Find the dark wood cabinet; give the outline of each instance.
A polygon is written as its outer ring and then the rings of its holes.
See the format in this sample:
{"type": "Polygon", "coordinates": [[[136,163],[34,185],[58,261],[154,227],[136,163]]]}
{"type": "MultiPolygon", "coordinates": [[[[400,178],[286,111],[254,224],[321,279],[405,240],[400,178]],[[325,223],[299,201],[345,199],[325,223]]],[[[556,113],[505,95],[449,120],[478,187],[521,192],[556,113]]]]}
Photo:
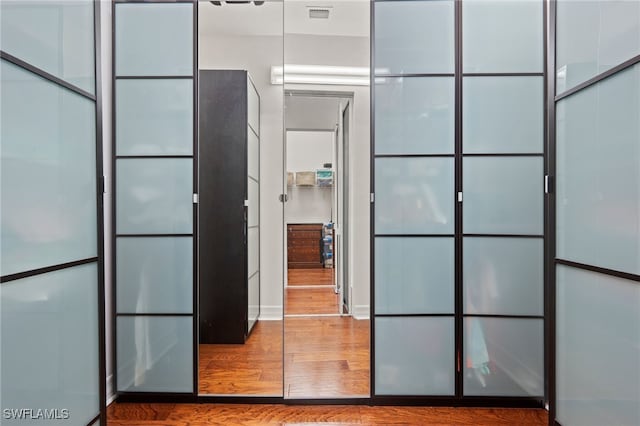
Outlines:
{"type": "Polygon", "coordinates": [[[199,305],[200,343],[244,343],[258,319],[260,311],[259,228],[259,96],[246,71],[238,70],[200,70],[199,75],[199,233],[199,305]]]}
{"type": "Polygon", "coordinates": [[[287,243],[288,269],[305,268],[323,268],[322,257],[322,224],[287,224],[287,243]]]}

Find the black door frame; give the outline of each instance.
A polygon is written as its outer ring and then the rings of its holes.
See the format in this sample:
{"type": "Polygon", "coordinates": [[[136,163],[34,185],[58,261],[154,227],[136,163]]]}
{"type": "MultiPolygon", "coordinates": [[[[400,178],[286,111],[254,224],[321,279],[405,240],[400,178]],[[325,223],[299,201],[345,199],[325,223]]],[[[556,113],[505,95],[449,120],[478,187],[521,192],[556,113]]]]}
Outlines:
{"type": "MultiPolygon", "coordinates": [[[[197,238],[194,238],[194,303],[193,367],[194,390],[189,393],[171,393],[141,392],[137,393],[115,392],[119,402],[175,402],[277,404],[299,405],[304,404],[325,405],[398,405],[421,406],[497,407],[542,408],[552,395],[550,381],[554,358],[551,356],[554,297],[549,287],[551,274],[549,252],[545,253],[545,312],[543,317],[545,334],[545,397],[462,397],[462,369],[456,372],[456,396],[375,396],[375,323],[374,308],[375,303],[374,280],[375,229],[371,219],[370,230],[370,362],[370,396],[359,398],[327,398],[287,399],[283,397],[239,396],[210,396],[198,394],[198,357],[197,238]]],[[[543,73],[502,73],[478,74],[488,76],[543,76],[544,82],[545,130],[545,154],[540,154],[544,159],[544,172],[548,177],[553,158],[551,133],[554,129],[551,119],[553,112],[548,73],[555,63],[548,55],[555,51],[554,26],[548,35],[547,19],[554,23],[554,16],[548,17],[548,1],[551,5],[551,12],[555,10],[555,0],[540,0],[543,4],[543,73]]],[[[114,175],[111,194],[115,194],[115,14],[116,3],[194,3],[194,23],[193,27],[194,49],[194,190],[197,194],[197,163],[198,143],[197,139],[198,95],[197,90],[198,54],[198,0],[112,0],[112,83],[113,109],[112,132],[113,136],[112,168],[114,175]]],[[[455,192],[462,191],[462,63],[462,2],[455,0],[455,22],[456,70],[454,74],[437,75],[455,77],[456,96],[455,141],[456,154],[450,156],[455,158],[455,192]]],[[[370,193],[375,194],[374,170],[375,150],[375,83],[374,62],[375,3],[395,0],[371,0],[370,5],[370,62],[371,66],[370,87],[370,193]]],[[[463,318],[462,309],[461,244],[463,235],[460,231],[462,220],[462,206],[455,202],[456,234],[456,276],[455,280],[456,306],[455,320],[456,340],[456,354],[462,354],[462,336],[463,318]]],[[[554,235],[552,227],[552,201],[545,195],[544,201],[545,205],[544,245],[546,251],[552,250],[554,235]]],[[[115,278],[115,197],[112,204],[112,272],[115,278]]],[[[115,375],[117,371],[115,341],[116,312],[114,303],[112,323],[113,344],[114,386],[116,390],[115,375]]],[[[194,206],[194,226],[193,235],[197,236],[197,212],[194,206]]],[[[370,205],[370,218],[374,218],[375,203],[372,197],[370,205]]],[[[424,74],[404,77],[435,76],[432,74],[424,74]]],[[[113,292],[114,302],[116,288],[114,284],[113,292]]]]}

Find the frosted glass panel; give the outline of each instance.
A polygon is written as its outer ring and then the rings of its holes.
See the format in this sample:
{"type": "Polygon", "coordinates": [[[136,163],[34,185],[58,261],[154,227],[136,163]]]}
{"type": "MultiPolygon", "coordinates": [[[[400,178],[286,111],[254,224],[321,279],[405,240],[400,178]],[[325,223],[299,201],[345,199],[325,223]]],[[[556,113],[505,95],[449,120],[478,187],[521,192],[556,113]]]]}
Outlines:
{"type": "Polygon", "coordinates": [[[251,323],[257,320],[260,310],[260,278],[259,271],[252,276],[250,276],[248,283],[248,317],[249,325],[251,328],[252,324],[251,323]]]}
{"type": "Polygon", "coordinates": [[[260,151],[259,140],[249,127],[248,129],[248,175],[259,181],[260,178],[259,173],[259,160],[260,156],[259,149],[260,151]]]}
{"type": "Polygon", "coordinates": [[[5,275],[97,256],[95,120],[95,105],[92,101],[47,81],[2,60],[0,69],[2,89],[0,120],[0,137],[2,141],[0,175],[0,198],[2,207],[0,271],[5,275]]]}
{"type": "Polygon", "coordinates": [[[463,72],[543,72],[543,0],[466,0],[462,2],[463,24],[463,72]]]}
{"type": "Polygon", "coordinates": [[[454,239],[450,237],[438,238],[377,237],[375,241],[375,314],[454,313],[454,239]]]}
{"type": "Polygon", "coordinates": [[[557,265],[556,319],[557,419],[564,425],[598,426],[603,425],[640,425],[640,324],[640,287],[639,283],[588,271],[557,265]]]}
{"type": "Polygon", "coordinates": [[[252,179],[250,177],[248,180],[248,194],[249,198],[248,215],[248,226],[259,226],[259,184],[252,179]]]}
{"type": "Polygon", "coordinates": [[[192,159],[118,159],[116,167],[117,171],[116,190],[116,214],[117,232],[122,234],[131,233],[135,234],[146,233],[168,233],[175,234],[192,232],[192,219],[193,215],[192,198],[192,159]]]}
{"type": "Polygon", "coordinates": [[[118,391],[135,392],[193,392],[193,319],[189,317],[159,317],[140,316],[136,317],[117,317],[117,376],[118,391]]]}
{"type": "Polygon", "coordinates": [[[443,317],[404,317],[400,318],[375,318],[375,387],[377,395],[453,395],[455,391],[454,319],[443,317]]]}
{"type": "Polygon", "coordinates": [[[175,75],[193,75],[193,25],[194,17],[192,4],[117,4],[115,15],[115,45],[116,75],[151,76],[162,75],[166,76],[175,75]]]}
{"type": "Polygon", "coordinates": [[[631,273],[640,274],[640,125],[640,66],[629,69],[560,101],[557,107],[557,257],[631,273]]]}
{"type": "Polygon", "coordinates": [[[543,319],[486,318],[469,317],[464,320],[464,394],[486,396],[544,396],[544,342],[543,319]]]}
{"type": "Polygon", "coordinates": [[[193,237],[164,237],[142,238],[118,238],[116,263],[117,271],[117,312],[122,313],[193,313],[193,237]]]}
{"type": "Polygon", "coordinates": [[[557,94],[569,89],[595,76],[622,63],[640,53],[640,2],[633,0],[594,1],[558,0],[556,7],[556,38],[557,94]]]}
{"type": "Polygon", "coordinates": [[[487,238],[465,237],[463,244],[463,256],[464,314],[520,315],[543,315],[544,265],[543,240],[535,238],[487,238]]]}
{"type": "Polygon", "coordinates": [[[454,1],[422,1],[420,2],[379,2],[374,4],[375,10],[375,50],[374,54],[376,74],[392,73],[396,74],[425,73],[454,73],[454,1]]]}
{"type": "Polygon", "coordinates": [[[0,4],[0,43],[2,51],[10,54],[90,93],[95,93],[94,64],[94,2],[89,0],[44,1],[40,0],[2,0],[0,4]]]}
{"type": "Polygon", "coordinates": [[[116,80],[116,155],[191,155],[193,151],[193,82],[189,79],[159,80],[116,80]]]}
{"type": "Polygon", "coordinates": [[[463,228],[465,233],[526,234],[543,235],[543,159],[539,157],[468,157],[463,159],[463,181],[464,189],[463,228]]]}
{"type": "Polygon", "coordinates": [[[250,277],[254,272],[259,270],[259,228],[249,228],[248,233],[248,273],[250,277]]]}
{"type": "Polygon", "coordinates": [[[385,78],[376,78],[375,93],[376,102],[375,109],[375,150],[377,154],[449,154],[454,152],[454,77],[400,78],[385,78]]]}
{"type": "MultiPolygon", "coordinates": [[[[99,411],[99,373],[97,293],[97,267],[94,263],[9,282],[2,284],[0,303],[1,375],[0,405],[4,408],[50,408],[68,409],[70,418],[74,420],[74,424],[85,425],[94,418],[99,411]]],[[[9,420],[3,417],[2,425],[50,424],[42,421],[9,420]]]]}
{"type": "Polygon", "coordinates": [[[464,77],[463,82],[463,153],[543,153],[544,134],[543,105],[544,90],[542,77],[464,77]]]}
{"type": "Polygon", "coordinates": [[[377,158],[375,162],[375,232],[379,234],[452,234],[454,230],[453,210],[454,196],[454,176],[453,171],[454,163],[452,158],[377,158]]]}
{"type": "Polygon", "coordinates": [[[248,112],[247,110],[248,118],[248,123],[251,129],[259,136],[260,134],[260,101],[259,96],[252,83],[250,79],[247,80],[248,90],[248,112]]]}

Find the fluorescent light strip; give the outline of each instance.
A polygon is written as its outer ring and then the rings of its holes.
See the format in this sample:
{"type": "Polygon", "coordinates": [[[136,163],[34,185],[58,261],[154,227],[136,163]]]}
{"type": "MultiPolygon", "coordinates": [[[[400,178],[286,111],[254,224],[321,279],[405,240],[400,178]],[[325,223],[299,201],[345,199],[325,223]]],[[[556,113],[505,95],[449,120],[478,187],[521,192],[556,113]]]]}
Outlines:
{"type": "Polygon", "coordinates": [[[286,64],[283,66],[271,66],[271,83],[275,85],[280,85],[284,83],[295,84],[339,85],[369,85],[370,81],[370,68],[361,67],[326,66],[318,65],[300,65],[286,64]]]}

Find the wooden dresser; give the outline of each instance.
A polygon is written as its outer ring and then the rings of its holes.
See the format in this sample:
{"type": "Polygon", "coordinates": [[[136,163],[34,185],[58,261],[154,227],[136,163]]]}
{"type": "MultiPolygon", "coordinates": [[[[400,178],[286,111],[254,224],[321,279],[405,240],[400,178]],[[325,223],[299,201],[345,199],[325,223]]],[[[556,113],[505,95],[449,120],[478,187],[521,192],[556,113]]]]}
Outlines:
{"type": "Polygon", "coordinates": [[[321,247],[322,231],[322,224],[287,224],[287,242],[288,264],[288,269],[305,268],[323,268],[321,247]]]}

